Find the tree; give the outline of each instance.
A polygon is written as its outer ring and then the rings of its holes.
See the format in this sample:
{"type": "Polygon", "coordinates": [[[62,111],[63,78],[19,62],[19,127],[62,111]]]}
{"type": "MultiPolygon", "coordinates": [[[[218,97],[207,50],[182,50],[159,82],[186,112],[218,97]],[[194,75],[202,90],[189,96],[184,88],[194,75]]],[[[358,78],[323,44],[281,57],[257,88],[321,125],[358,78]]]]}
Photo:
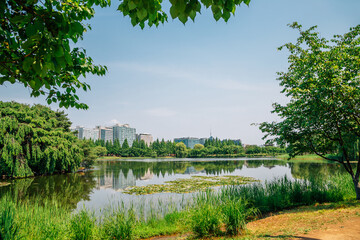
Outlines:
{"type": "MultiPolygon", "coordinates": [[[[77,89],[89,90],[90,86],[85,82],[80,80],[81,76],[85,77],[91,74],[102,76],[108,71],[106,67],[94,64],[92,59],[86,55],[86,50],[71,46],[71,42],[76,43],[91,26],[84,22],[95,16],[94,6],[106,7],[110,5],[110,0],[21,0],[2,0],[0,6],[0,85],[7,83],[20,83],[31,90],[31,96],[36,97],[45,95],[48,103],[58,102],[60,107],[73,107],[87,110],[87,105],[80,102],[77,93],[77,89]]],[[[249,4],[251,0],[229,0],[225,1],[207,0],[170,0],[170,14],[173,19],[178,18],[184,25],[190,17],[194,22],[196,14],[200,12],[202,6],[210,7],[216,21],[222,18],[227,21],[241,3],[249,4]]],[[[138,25],[143,29],[146,23],[150,26],[156,26],[168,20],[167,14],[162,10],[162,1],[150,0],[122,0],[117,8],[125,16],[130,16],[132,26],[138,25]]]]}
{"type": "Polygon", "coordinates": [[[76,171],[84,157],[84,153],[75,135],[70,131],[69,127],[71,123],[64,112],[56,112],[47,107],[40,105],[31,106],[14,102],[0,102],[0,175],[4,175],[10,177],[23,177],[64,172],[76,171]]]}
{"type": "Polygon", "coordinates": [[[299,30],[300,36],[295,43],[287,43],[279,49],[285,48],[291,51],[288,60],[290,65],[287,71],[279,73],[280,84],[283,88],[282,92],[290,99],[289,103],[283,105],[275,103],[272,113],[276,113],[282,120],[278,122],[269,123],[265,122],[260,124],[260,128],[269,142],[277,142],[282,146],[286,146],[291,157],[303,153],[312,152],[328,160],[340,163],[351,176],[354,184],[357,199],[360,200],[360,187],[359,183],[360,165],[360,148],[359,144],[360,134],[360,25],[350,29],[348,33],[342,35],[337,35],[330,41],[320,37],[318,32],[314,32],[315,26],[303,31],[301,25],[294,23],[289,27],[299,30]],[[351,161],[355,161],[357,166],[352,165],[351,161]]]}
{"type": "Polygon", "coordinates": [[[175,153],[177,158],[183,158],[187,156],[187,150],[186,145],[182,142],[180,142],[176,144],[175,147],[175,153]]]}

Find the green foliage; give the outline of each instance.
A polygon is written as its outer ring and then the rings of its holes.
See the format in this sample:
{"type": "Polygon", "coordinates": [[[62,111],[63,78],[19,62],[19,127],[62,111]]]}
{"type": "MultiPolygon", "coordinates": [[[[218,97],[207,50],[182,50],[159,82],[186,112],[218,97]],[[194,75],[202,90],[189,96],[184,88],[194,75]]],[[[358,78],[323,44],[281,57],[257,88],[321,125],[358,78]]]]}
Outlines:
{"type": "Polygon", "coordinates": [[[296,43],[288,43],[278,49],[287,48],[290,53],[288,60],[290,65],[287,72],[281,72],[278,79],[283,88],[282,92],[291,99],[286,105],[275,103],[273,113],[277,114],[282,120],[281,122],[264,123],[260,124],[260,130],[266,134],[264,138],[273,138],[269,141],[275,141],[282,145],[288,146],[288,154],[292,157],[301,153],[314,153],[326,159],[341,163],[353,179],[356,191],[360,200],[360,188],[359,184],[360,168],[359,142],[360,138],[360,105],[358,100],[360,96],[360,24],[343,35],[336,35],[330,42],[313,30],[317,27],[312,27],[307,30],[302,30],[302,26],[295,22],[290,27],[298,30],[300,35],[296,43]],[[357,170],[351,165],[350,161],[358,161],[357,170]],[[326,154],[333,154],[332,158],[326,154]]]}
{"type": "Polygon", "coordinates": [[[78,140],[70,131],[69,127],[71,124],[64,112],[56,112],[47,107],[39,105],[31,106],[14,102],[0,102],[0,175],[4,175],[10,177],[25,177],[35,175],[48,174],[52,174],[56,172],[68,172],[75,171],[79,166],[83,156],[82,151],[76,144],[78,140]]]}
{"type": "MultiPolygon", "coordinates": [[[[77,93],[78,89],[90,90],[90,85],[80,80],[81,76],[85,77],[89,74],[104,76],[108,68],[98,65],[94,65],[92,58],[86,55],[86,50],[75,46],[79,39],[83,39],[83,33],[92,28],[86,22],[95,16],[95,6],[105,7],[110,6],[111,0],[70,0],[66,1],[48,0],[43,1],[33,0],[24,1],[4,0],[0,2],[0,85],[7,83],[20,83],[31,90],[31,96],[37,97],[45,94],[48,104],[58,102],[60,107],[72,107],[84,109],[89,107],[85,104],[80,102],[77,93]]],[[[194,21],[196,14],[200,13],[201,5],[210,8],[216,21],[222,18],[227,21],[241,3],[249,4],[250,0],[229,0],[225,1],[205,0],[170,0],[170,14],[173,19],[177,18],[184,24],[190,18],[194,21]]],[[[139,25],[143,29],[146,22],[150,27],[167,21],[167,15],[162,9],[163,2],[156,0],[125,0],[120,2],[118,9],[124,16],[130,16],[132,26],[139,25]]]]}
{"type": "MultiPolygon", "coordinates": [[[[83,155],[83,159],[81,163],[81,166],[85,168],[90,168],[94,163],[97,157],[101,155],[99,155],[97,154],[97,150],[99,150],[100,149],[92,145],[94,145],[94,143],[90,140],[82,140],[78,142],[78,146],[82,149],[83,155]]],[[[100,150],[103,151],[104,149],[104,148],[100,146],[101,149],[100,150]]],[[[105,150],[106,152],[106,149],[105,150]]]]}
{"type": "Polygon", "coordinates": [[[180,142],[176,144],[175,147],[175,153],[176,157],[181,158],[185,158],[187,155],[187,149],[185,144],[181,142],[180,142]]]}
{"type": "Polygon", "coordinates": [[[48,103],[59,102],[59,107],[73,107],[86,109],[87,105],[80,103],[77,94],[78,88],[86,91],[91,88],[87,83],[80,81],[80,77],[88,74],[105,75],[106,67],[94,65],[92,59],[86,55],[86,50],[70,46],[82,38],[88,27],[85,22],[93,17],[95,12],[93,7],[97,5],[103,7],[110,5],[110,0],[95,0],[87,1],[73,0],[64,2],[55,0],[37,1],[21,1],[5,0],[0,2],[0,21],[1,25],[0,34],[1,43],[0,52],[0,84],[18,82],[31,90],[31,96],[45,95],[48,103]]]}
{"type": "Polygon", "coordinates": [[[95,218],[92,213],[91,213],[85,209],[82,209],[71,218],[70,225],[72,239],[77,240],[89,240],[93,239],[95,226],[95,218]]]}
{"type": "Polygon", "coordinates": [[[94,149],[94,154],[99,157],[104,156],[107,154],[107,149],[104,147],[100,146],[96,146],[94,149]]]}

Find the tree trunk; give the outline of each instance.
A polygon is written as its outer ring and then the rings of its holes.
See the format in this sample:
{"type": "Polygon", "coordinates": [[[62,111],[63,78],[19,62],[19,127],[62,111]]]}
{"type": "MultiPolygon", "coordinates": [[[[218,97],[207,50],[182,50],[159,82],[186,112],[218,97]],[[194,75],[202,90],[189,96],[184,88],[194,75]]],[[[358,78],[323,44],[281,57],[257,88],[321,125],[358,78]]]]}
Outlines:
{"type": "Polygon", "coordinates": [[[356,198],[358,200],[360,200],[360,184],[359,179],[357,179],[353,178],[354,188],[355,186],[356,198]]]}

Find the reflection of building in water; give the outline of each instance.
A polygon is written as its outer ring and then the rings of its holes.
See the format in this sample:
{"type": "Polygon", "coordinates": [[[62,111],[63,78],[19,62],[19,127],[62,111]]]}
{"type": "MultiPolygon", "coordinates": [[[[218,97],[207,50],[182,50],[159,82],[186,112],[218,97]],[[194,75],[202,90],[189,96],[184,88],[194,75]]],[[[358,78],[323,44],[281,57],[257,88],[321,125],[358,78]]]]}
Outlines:
{"type": "Polygon", "coordinates": [[[131,186],[136,186],[136,179],[131,169],[130,169],[125,176],[121,169],[118,174],[114,174],[114,172],[110,172],[112,173],[105,175],[107,174],[102,175],[97,178],[97,189],[106,189],[110,188],[115,190],[124,189],[131,186]]]}
{"type": "Polygon", "coordinates": [[[194,168],[196,167],[191,166],[189,168],[188,166],[184,172],[184,174],[193,174],[202,173],[206,172],[204,170],[198,171],[194,168]]]}
{"type": "Polygon", "coordinates": [[[143,175],[145,176],[140,177],[141,180],[148,180],[153,178],[153,174],[150,170],[150,168],[148,168],[147,172],[143,175]]]}

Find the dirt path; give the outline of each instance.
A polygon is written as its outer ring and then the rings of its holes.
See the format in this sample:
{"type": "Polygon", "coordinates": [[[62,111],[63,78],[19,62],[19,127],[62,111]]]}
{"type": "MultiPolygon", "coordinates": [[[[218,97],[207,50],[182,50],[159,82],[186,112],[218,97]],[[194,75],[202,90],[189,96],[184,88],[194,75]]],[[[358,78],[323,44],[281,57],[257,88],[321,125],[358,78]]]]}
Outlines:
{"type": "Polygon", "coordinates": [[[327,227],[326,229],[317,230],[313,231],[308,234],[299,236],[297,239],[312,240],[321,240],[359,240],[360,238],[360,217],[356,216],[355,216],[341,223],[328,226],[327,227]]]}
{"type": "Polygon", "coordinates": [[[247,236],[251,239],[294,239],[323,240],[360,240],[360,204],[354,202],[354,206],[346,207],[340,206],[333,208],[325,205],[309,207],[305,207],[285,212],[256,221],[249,223],[248,228],[251,233],[247,236]]]}

